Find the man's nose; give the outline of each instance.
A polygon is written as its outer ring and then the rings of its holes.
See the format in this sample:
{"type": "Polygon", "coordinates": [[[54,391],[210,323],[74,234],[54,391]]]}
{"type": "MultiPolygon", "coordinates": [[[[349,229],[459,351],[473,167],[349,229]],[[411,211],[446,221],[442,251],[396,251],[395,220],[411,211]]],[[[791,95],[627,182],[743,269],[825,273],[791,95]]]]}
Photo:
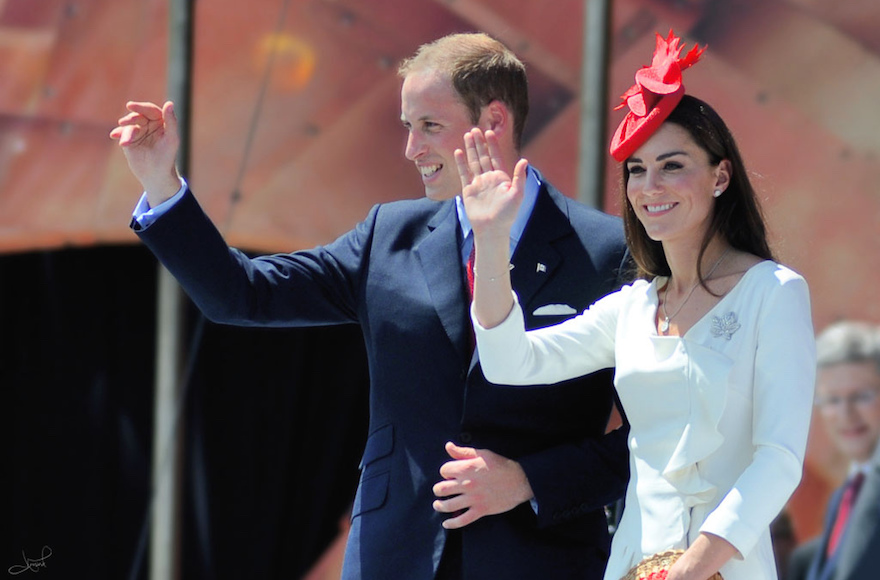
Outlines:
{"type": "Polygon", "coordinates": [[[415,132],[411,131],[408,135],[405,150],[405,156],[407,159],[412,161],[417,159],[424,151],[424,143],[415,132]]]}

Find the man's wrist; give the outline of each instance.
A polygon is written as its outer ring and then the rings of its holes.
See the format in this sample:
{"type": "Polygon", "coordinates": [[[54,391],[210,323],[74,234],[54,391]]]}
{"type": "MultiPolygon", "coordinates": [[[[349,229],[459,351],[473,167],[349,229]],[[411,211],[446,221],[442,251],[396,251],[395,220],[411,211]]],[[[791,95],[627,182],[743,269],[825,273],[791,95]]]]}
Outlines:
{"type": "Polygon", "coordinates": [[[149,204],[153,209],[162,203],[175,196],[181,188],[183,182],[176,168],[166,178],[155,183],[145,183],[145,191],[149,204]]]}

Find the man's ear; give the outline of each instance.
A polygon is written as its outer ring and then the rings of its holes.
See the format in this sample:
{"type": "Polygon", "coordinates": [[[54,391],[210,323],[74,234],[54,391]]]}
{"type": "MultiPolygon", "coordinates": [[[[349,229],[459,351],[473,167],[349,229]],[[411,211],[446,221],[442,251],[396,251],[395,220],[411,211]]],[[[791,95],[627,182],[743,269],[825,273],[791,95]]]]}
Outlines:
{"type": "Polygon", "coordinates": [[[499,100],[493,100],[483,108],[481,116],[481,125],[485,129],[490,129],[499,135],[512,130],[512,118],[506,105],[499,100]]]}

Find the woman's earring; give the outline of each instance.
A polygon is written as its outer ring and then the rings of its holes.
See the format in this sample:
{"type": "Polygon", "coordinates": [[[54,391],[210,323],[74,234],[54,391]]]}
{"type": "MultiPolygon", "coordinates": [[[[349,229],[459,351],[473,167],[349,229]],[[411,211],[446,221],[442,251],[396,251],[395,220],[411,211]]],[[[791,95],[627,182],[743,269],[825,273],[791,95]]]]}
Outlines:
{"type": "Polygon", "coordinates": [[[722,195],[722,190],[718,189],[717,189],[715,190],[714,191],[713,196],[716,198],[720,197],[721,193],[722,195]]]}

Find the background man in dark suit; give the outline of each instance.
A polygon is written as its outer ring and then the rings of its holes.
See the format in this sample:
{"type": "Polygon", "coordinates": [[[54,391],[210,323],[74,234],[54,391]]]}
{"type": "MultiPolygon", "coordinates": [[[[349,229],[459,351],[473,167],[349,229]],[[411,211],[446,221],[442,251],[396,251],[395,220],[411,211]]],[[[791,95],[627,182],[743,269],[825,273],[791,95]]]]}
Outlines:
{"type": "Polygon", "coordinates": [[[852,464],[847,481],[831,497],[821,539],[814,544],[813,557],[807,577],[811,580],[865,580],[879,577],[880,549],[880,404],[880,327],[856,322],[839,322],[828,327],[817,339],[817,405],[831,439],[852,464]]]}
{"type": "MultiPolygon", "coordinates": [[[[172,104],[128,103],[129,113],[112,132],[145,190],[132,226],[210,320],[231,324],[277,326],[358,323],[362,328],[369,360],[371,380],[370,427],[345,558],[343,578],[395,579],[464,578],[601,578],[607,556],[608,538],[603,506],[622,496],[628,475],[625,427],[604,434],[614,399],[608,372],[541,389],[507,389],[486,383],[472,346],[466,270],[472,244],[453,153],[472,126],[495,130],[511,168],[517,158],[529,103],[524,65],[500,43],[482,34],[451,35],[425,46],[402,65],[401,118],[408,133],[405,155],[417,166],[425,187],[425,198],[379,205],[355,228],[327,246],[299,252],[251,259],[226,245],[174,168],[179,139],[172,104]]],[[[512,239],[512,278],[533,327],[548,325],[575,314],[618,285],[617,277],[625,252],[620,221],[567,199],[531,168],[529,194],[512,239]]]]}
{"type": "Polygon", "coordinates": [[[785,572],[784,580],[805,580],[808,576],[816,552],[820,549],[821,537],[817,536],[799,544],[791,551],[787,564],[785,572]]]}

